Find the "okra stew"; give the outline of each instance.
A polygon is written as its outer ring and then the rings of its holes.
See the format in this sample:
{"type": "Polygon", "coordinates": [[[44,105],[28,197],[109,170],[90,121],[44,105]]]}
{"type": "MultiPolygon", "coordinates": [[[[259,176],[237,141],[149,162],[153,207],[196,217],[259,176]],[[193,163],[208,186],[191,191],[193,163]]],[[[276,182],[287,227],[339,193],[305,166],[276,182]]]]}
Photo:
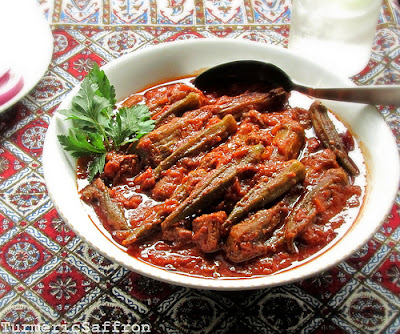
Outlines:
{"type": "Polygon", "coordinates": [[[104,171],[88,184],[87,159],[80,159],[78,163],[78,185],[81,197],[109,235],[135,258],[167,270],[197,276],[214,278],[235,277],[252,277],[270,274],[296,266],[324,251],[324,247],[341,237],[355,221],[360,211],[365,190],[366,171],[360,146],[350,132],[338,118],[320,102],[296,92],[288,93],[281,88],[267,89],[262,87],[241,85],[204,93],[191,85],[191,78],[184,78],[155,86],[130,96],[121,105],[147,104],[156,128],[136,142],[107,154],[104,171]]]}

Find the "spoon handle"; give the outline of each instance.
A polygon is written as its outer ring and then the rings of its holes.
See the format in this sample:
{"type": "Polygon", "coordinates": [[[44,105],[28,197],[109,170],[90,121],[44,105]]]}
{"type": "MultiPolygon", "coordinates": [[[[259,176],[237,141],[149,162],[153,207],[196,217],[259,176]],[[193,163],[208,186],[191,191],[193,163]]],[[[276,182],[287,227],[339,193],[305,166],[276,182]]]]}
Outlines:
{"type": "Polygon", "coordinates": [[[349,102],[363,103],[367,104],[400,106],[400,85],[382,85],[366,86],[346,88],[312,88],[299,85],[295,85],[294,89],[314,97],[325,99],[349,102]]]}

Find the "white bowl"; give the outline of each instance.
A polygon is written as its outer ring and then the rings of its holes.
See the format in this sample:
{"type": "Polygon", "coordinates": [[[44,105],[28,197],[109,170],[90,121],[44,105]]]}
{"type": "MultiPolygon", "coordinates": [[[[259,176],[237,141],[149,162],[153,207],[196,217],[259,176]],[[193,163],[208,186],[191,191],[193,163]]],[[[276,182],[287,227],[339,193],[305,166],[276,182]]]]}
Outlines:
{"type": "MultiPolygon", "coordinates": [[[[68,124],[60,114],[56,113],[50,124],[45,141],[43,156],[44,175],[49,194],[58,212],[77,234],[104,256],[136,272],[155,279],[179,285],[198,288],[228,290],[261,288],[288,283],[314,275],[342,261],[366,243],[378,229],[390,210],[397,192],[399,179],[399,159],[394,137],[382,116],[374,106],[324,101],[326,105],[338,115],[340,119],[349,125],[364,148],[368,172],[368,182],[364,205],[358,219],[344,235],[327,246],[323,251],[296,267],[266,276],[254,278],[226,279],[200,278],[177,273],[158,268],[130,256],[109,237],[98,229],[89,217],[78,195],[75,171],[76,163],[62,148],[58,142],[56,135],[67,132],[68,124]]],[[[116,90],[119,101],[135,92],[160,81],[173,79],[195,73],[202,69],[231,60],[244,59],[258,59],[273,63],[285,70],[296,81],[314,86],[352,86],[351,82],[285,49],[252,42],[224,39],[206,39],[168,43],[134,52],[109,63],[103,68],[116,90]]],[[[58,108],[65,109],[70,105],[72,97],[78,90],[74,89],[58,108]]]]}
{"type": "Polygon", "coordinates": [[[0,106],[0,113],[5,111],[25,96],[34,88],[45,73],[51,60],[53,53],[53,36],[49,24],[43,14],[36,1],[26,0],[18,1],[0,1],[0,43],[1,47],[0,58],[0,73],[4,69],[11,69],[13,73],[23,78],[23,87],[15,96],[0,106]]]}

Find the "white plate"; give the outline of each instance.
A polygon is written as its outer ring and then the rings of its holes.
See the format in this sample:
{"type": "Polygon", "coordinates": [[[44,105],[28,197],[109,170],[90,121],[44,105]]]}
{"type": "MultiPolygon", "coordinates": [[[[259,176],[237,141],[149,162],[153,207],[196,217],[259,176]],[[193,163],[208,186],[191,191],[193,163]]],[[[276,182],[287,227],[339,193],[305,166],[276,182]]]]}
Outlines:
{"type": "Polygon", "coordinates": [[[40,80],[47,69],[52,57],[53,49],[53,37],[49,26],[43,14],[37,4],[35,0],[0,0],[0,72],[5,70],[11,68],[14,73],[19,74],[23,77],[24,84],[21,90],[14,97],[4,104],[0,105],[0,112],[3,112],[17,102],[32,90],[40,80]]]}
{"type": "MultiPolygon", "coordinates": [[[[358,220],[345,235],[327,248],[318,256],[295,268],[259,278],[224,279],[198,278],[172,272],[149,265],[130,256],[98,230],[88,217],[77,191],[75,171],[75,162],[59,145],[56,135],[66,133],[69,125],[60,114],[56,113],[49,127],[45,142],[43,156],[44,174],[49,193],[59,213],[74,230],[93,247],[107,257],[141,274],[160,280],[191,287],[210,289],[251,289],[289,283],[318,273],[342,261],[366,243],[377,230],[391,208],[396,194],[399,178],[399,162],[397,149],[393,135],[382,116],[375,107],[366,105],[332,102],[324,103],[350,126],[367,152],[366,156],[368,171],[368,187],[364,206],[358,220]]],[[[190,74],[207,67],[235,59],[259,59],[278,65],[297,81],[316,86],[352,86],[351,82],[336,75],[306,59],[299,57],[287,50],[258,43],[224,39],[214,40],[193,40],[163,44],[126,55],[104,66],[104,70],[115,87],[119,99],[125,98],[132,93],[152,84],[190,74]]],[[[73,95],[77,93],[77,88],[61,103],[61,109],[69,106],[73,95]]]]}

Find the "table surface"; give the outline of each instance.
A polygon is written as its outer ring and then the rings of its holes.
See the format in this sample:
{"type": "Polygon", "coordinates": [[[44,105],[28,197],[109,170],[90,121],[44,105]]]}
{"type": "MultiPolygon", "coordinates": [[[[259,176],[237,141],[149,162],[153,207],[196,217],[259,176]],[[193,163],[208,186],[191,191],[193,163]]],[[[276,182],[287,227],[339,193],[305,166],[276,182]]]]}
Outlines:
{"type": "MultiPolygon", "coordinates": [[[[122,55],[152,45],[171,41],[196,38],[238,38],[286,47],[290,21],[290,0],[211,0],[207,1],[195,0],[37,0],[51,26],[54,38],[54,52],[48,71],[31,93],[1,116],[0,129],[0,331],[20,333],[16,325],[48,324],[37,332],[50,330],[54,333],[76,330],[110,333],[126,330],[159,333],[400,333],[400,238],[399,197],[386,221],[370,241],[347,260],[322,274],[293,284],[266,289],[240,292],[215,292],[195,290],[166,284],[137,275],[101,256],[73,233],[57,214],[47,193],[43,178],[41,158],[44,137],[53,113],[66,95],[87,73],[94,62],[103,65],[122,55]]],[[[385,0],[382,8],[371,59],[366,69],[352,79],[359,85],[400,83],[400,7],[396,0],[385,0]]],[[[382,107],[380,109],[400,144],[399,109],[382,107]]]]}

